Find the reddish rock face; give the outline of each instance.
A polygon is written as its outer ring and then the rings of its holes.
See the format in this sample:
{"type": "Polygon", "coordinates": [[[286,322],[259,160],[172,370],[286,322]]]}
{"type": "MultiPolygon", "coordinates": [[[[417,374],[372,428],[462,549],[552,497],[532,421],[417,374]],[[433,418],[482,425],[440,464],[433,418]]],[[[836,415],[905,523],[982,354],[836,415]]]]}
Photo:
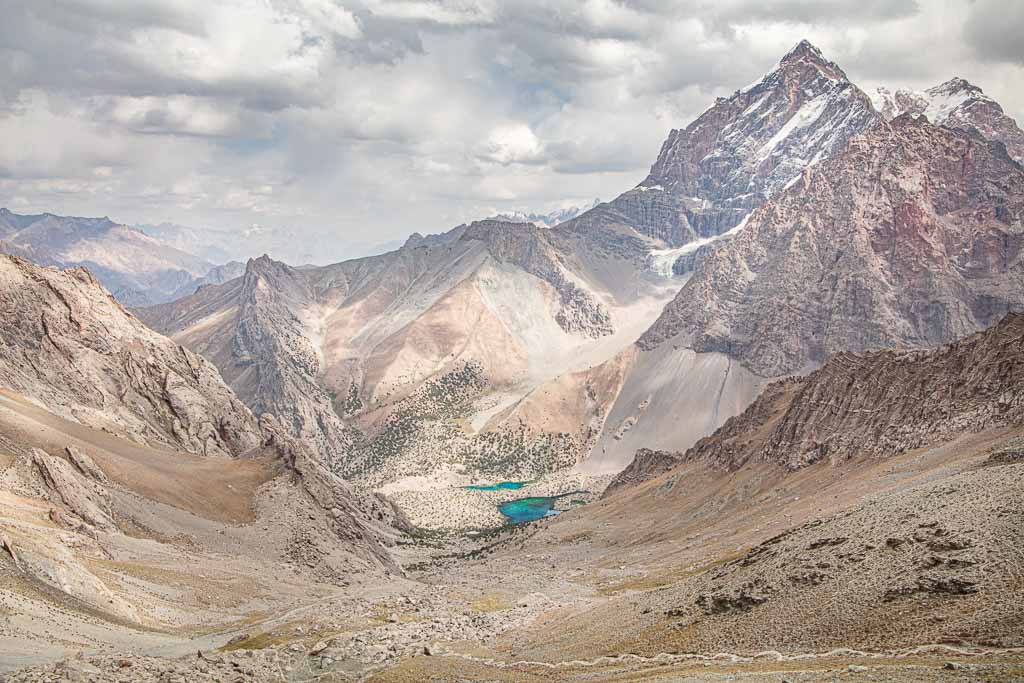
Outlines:
{"type": "Polygon", "coordinates": [[[1021,247],[1024,236],[1024,169],[1007,156],[1001,144],[988,141],[979,134],[929,124],[925,118],[906,114],[853,140],[841,155],[807,170],[802,179],[777,199],[756,211],[742,231],[722,247],[704,257],[690,280],[639,343],[649,349],[668,340],[701,351],[722,351],[766,377],[813,369],[834,353],[893,347],[919,347],[944,343],[992,324],[1009,311],[1024,307],[1024,264],[1021,247]]]}

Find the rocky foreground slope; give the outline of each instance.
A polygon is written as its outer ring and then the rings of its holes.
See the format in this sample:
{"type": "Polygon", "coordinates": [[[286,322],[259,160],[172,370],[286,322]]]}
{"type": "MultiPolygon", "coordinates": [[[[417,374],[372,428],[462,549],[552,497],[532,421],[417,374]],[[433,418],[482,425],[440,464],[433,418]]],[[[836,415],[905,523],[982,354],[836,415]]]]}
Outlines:
{"type": "Polygon", "coordinates": [[[336,583],[398,571],[388,549],[406,526],[386,500],[355,492],[321,465],[317,456],[269,415],[257,419],[229,389],[210,362],[150,330],[129,313],[84,269],[59,270],[40,267],[13,256],[0,256],[0,317],[3,341],[0,368],[0,596],[6,618],[0,629],[6,663],[50,657],[68,647],[115,649],[127,643],[172,646],[201,632],[307,596],[322,582],[336,583]],[[60,643],[48,638],[46,633],[65,633],[60,643]]]}
{"type": "Polygon", "coordinates": [[[889,457],[987,430],[1024,425],[1024,313],[1010,313],[991,328],[935,350],[843,353],[831,358],[822,368],[803,377],[791,377],[768,385],[751,406],[685,452],[639,451],[633,462],[609,486],[604,496],[655,478],[688,461],[699,461],[729,472],[760,462],[770,462],[793,471],[823,461],[836,465],[857,457],[889,457]]]}

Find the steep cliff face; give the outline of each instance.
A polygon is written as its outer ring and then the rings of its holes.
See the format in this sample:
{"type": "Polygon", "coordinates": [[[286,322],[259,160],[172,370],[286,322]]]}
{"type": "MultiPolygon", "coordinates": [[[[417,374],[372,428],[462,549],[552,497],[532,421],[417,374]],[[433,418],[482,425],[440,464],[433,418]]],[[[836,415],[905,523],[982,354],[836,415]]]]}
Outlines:
{"type": "Polygon", "coordinates": [[[257,414],[269,413],[278,417],[296,437],[308,441],[316,452],[330,455],[327,464],[351,445],[352,441],[333,406],[331,397],[318,381],[322,369],[322,356],[307,334],[306,326],[299,316],[314,297],[310,284],[301,272],[265,257],[249,261],[240,285],[237,320],[230,342],[231,367],[227,369],[229,381],[257,414]]]}
{"type": "Polygon", "coordinates": [[[882,122],[867,96],[848,80],[843,70],[804,40],[783,57],[778,66],[759,81],[718,102],[685,128],[670,132],[648,177],[633,190],[567,224],[562,229],[593,229],[593,223],[610,226],[621,223],[672,248],[723,233],[739,224],[750,211],[781,191],[808,166],[838,153],[850,138],[882,122]]]}
{"type": "Polygon", "coordinates": [[[151,331],[119,305],[85,269],[58,270],[43,268],[16,257],[0,256],[0,337],[4,351],[0,356],[0,386],[34,398],[53,413],[93,426],[129,434],[137,440],[206,455],[243,455],[258,446],[262,440],[256,419],[223,382],[213,363],[151,331]]]}
{"type": "Polygon", "coordinates": [[[1024,313],[1011,313],[992,328],[941,348],[928,351],[889,351],[838,355],[806,377],[773,383],[743,414],[729,420],[716,433],[698,442],[684,457],[711,462],[716,467],[733,470],[755,461],[770,461],[794,470],[825,459],[837,464],[855,456],[887,457],[994,427],[1024,424],[1024,313]]]}
{"type": "Polygon", "coordinates": [[[931,124],[908,113],[851,141],[843,154],[807,171],[786,193],[753,214],[742,231],[727,244],[705,257],[672,303],[638,343],[648,350],[670,341],[700,351],[717,351],[736,359],[761,376],[772,377],[814,368],[834,353],[878,348],[935,346],[986,327],[1024,303],[1024,224],[1024,169],[1006,155],[1003,146],[970,133],[931,124]]]}
{"type": "Polygon", "coordinates": [[[934,123],[966,130],[975,129],[987,138],[1004,143],[1008,152],[1016,161],[1024,163],[1024,133],[1013,119],[1007,115],[996,101],[985,95],[980,88],[961,78],[955,78],[924,91],[878,89],[873,97],[874,104],[886,120],[891,120],[904,113],[921,114],[934,123]]]}

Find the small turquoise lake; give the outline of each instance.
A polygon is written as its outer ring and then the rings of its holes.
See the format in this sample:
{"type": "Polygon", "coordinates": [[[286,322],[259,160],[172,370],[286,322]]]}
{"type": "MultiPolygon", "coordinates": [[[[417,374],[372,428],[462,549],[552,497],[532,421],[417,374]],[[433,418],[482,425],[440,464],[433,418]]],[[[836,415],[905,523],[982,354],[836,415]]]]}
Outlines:
{"type": "Polygon", "coordinates": [[[519,490],[529,482],[507,481],[489,485],[471,485],[462,487],[469,490],[484,491],[511,490],[519,490]]]}
{"type": "Polygon", "coordinates": [[[559,514],[563,511],[554,508],[559,499],[585,492],[579,491],[569,493],[547,497],[528,497],[514,500],[503,503],[498,506],[499,511],[514,524],[527,523],[559,514]]]}

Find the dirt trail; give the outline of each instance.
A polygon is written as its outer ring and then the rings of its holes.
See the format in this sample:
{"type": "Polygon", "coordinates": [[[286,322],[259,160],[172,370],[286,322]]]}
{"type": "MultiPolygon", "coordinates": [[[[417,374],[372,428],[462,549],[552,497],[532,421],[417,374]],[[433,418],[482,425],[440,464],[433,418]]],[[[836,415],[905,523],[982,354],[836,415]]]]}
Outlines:
{"type": "Polygon", "coordinates": [[[624,663],[642,663],[659,664],[684,663],[698,661],[736,664],[760,661],[785,662],[807,661],[821,659],[902,659],[921,656],[977,657],[1003,655],[1024,655],[1024,648],[963,648],[942,644],[927,644],[915,647],[897,650],[877,652],[841,648],[819,653],[784,653],[772,650],[749,655],[729,653],[702,654],[690,653],[663,653],[647,656],[628,653],[614,656],[603,656],[587,660],[571,660],[552,662],[521,660],[506,662],[491,658],[485,658],[452,651],[442,646],[438,646],[438,656],[456,658],[501,669],[532,668],[556,669],[565,668],[584,668],[624,663]]]}

